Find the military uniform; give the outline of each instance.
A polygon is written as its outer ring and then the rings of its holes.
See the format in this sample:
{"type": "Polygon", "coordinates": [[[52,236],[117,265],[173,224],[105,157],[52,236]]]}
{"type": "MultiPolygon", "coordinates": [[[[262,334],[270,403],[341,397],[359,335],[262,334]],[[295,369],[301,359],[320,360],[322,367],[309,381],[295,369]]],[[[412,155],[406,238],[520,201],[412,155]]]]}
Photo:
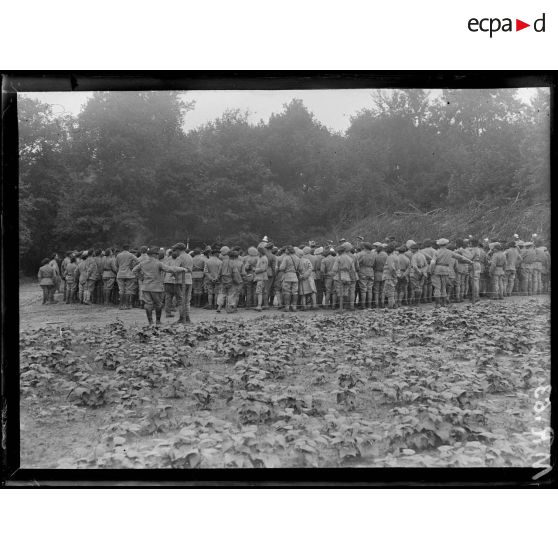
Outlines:
{"type": "Polygon", "coordinates": [[[213,309],[216,302],[215,298],[218,294],[219,288],[219,276],[222,263],[220,259],[213,253],[204,264],[205,286],[208,296],[208,309],[213,309]]]}
{"type": "Polygon", "coordinates": [[[385,296],[384,289],[384,269],[387,258],[387,254],[380,246],[376,252],[373,266],[374,268],[374,281],[373,285],[374,301],[375,308],[383,308],[385,296]]]}
{"type": "Polygon", "coordinates": [[[323,304],[324,290],[324,282],[321,270],[321,264],[324,258],[323,253],[323,248],[318,248],[314,254],[314,270],[316,290],[316,297],[318,306],[321,306],[323,304]]]}
{"type": "Polygon", "coordinates": [[[369,249],[364,249],[356,255],[357,257],[359,268],[358,274],[359,280],[360,302],[361,308],[372,308],[373,298],[374,272],[375,254],[369,249]]]}
{"type": "Polygon", "coordinates": [[[306,309],[306,295],[312,295],[312,308],[316,310],[316,289],[314,275],[314,268],[313,261],[309,258],[310,254],[304,254],[300,260],[299,275],[300,273],[299,288],[299,293],[302,297],[302,310],[306,309]]]}
{"type": "Polygon", "coordinates": [[[246,304],[247,307],[251,308],[256,305],[255,292],[256,283],[255,282],[255,270],[258,260],[259,253],[257,251],[253,246],[248,249],[248,253],[243,260],[242,275],[245,288],[246,304]]]}
{"type": "Polygon", "coordinates": [[[298,293],[299,279],[298,275],[300,264],[299,258],[295,254],[285,253],[280,266],[280,269],[283,273],[282,287],[284,311],[295,311],[296,301],[298,293]]]}
{"type": "Polygon", "coordinates": [[[396,306],[395,299],[395,295],[397,284],[400,274],[399,259],[398,255],[395,251],[386,255],[383,273],[383,295],[387,300],[388,308],[393,308],[396,306]]]}
{"type": "Polygon", "coordinates": [[[332,270],[334,274],[334,280],[336,287],[337,295],[339,303],[339,309],[343,311],[343,303],[345,295],[349,297],[349,308],[354,310],[354,299],[350,295],[351,284],[356,276],[355,263],[351,254],[344,251],[341,251],[335,259],[332,270]]]}
{"type": "Polygon", "coordinates": [[[191,256],[185,252],[184,244],[179,244],[172,248],[179,251],[176,261],[176,266],[187,270],[183,272],[176,273],[177,288],[176,295],[177,301],[177,305],[179,309],[179,316],[178,323],[186,323],[190,322],[190,306],[193,282],[192,277],[193,261],[191,256]]]}
{"type": "Polygon", "coordinates": [[[114,286],[116,278],[117,271],[116,260],[115,256],[111,255],[109,256],[104,256],[102,262],[102,272],[103,294],[103,301],[105,305],[108,305],[110,301],[110,296],[114,286]]]}
{"type": "MultiPolygon", "coordinates": [[[[177,292],[178,288],[175,274],[171,272],[165,272],[163,283],[164,291],[164,298],[165,316],[169,318],[173,317],[173,305],[177,297],[177,292]]],[[[167,256],[163,261],[164,264],[170,267],[176,267],[176,259],[171,256],[167,256]]]]}
{"type": "Polygon", "coordinates": [[[143,293],[144,306],[149,323],[152,323],[152,315],[153,309],[155,309],[156,319],[156,324],[160,323],[162,308],[162,300],[164,289],[164,283],[163,281],[165,273],[176,273],[181,271],[181,266],[169,266],[154,257],[156,254],[152,256],[148,256],[148,258],[138,262],[132,270],[133,273],[141,277],[143,293]]]}
{"type": "Polygon", "coordinates": [[[410,271],[410,260],[405,253],[400,252],[397,257],[398,257],[399,268],[400,272],[397,282],[396,289],[396,305],[401,306],[405,302],[407,302],[407,295],[410,271]]]}
{"type": "Polygon", "coordinates": [[[327,256],[322,259],[320,266],[320,272],[323,279],[325,292],[325,298],[324,307],[327,308],[336,306],[336,294],[335,290],[333,266],[335,262],[335,258],[329,251],[327,256]]]}
{"type": "Polygon", "coordinates": [[[521,266],[523,278],[523,286],[522,290],[525,295],[532,296],[534,293],[534,273],[535,263],[537,259],[537,255],[533,246],[529,244],[526,248],[524,253],[522,256],[522,264],[521,266]]]}
{"type": "Polygon", "coordinates": [[[223,255],[219,275],[219,292],[217,300],[217,311],[220,312],[222,307],[226,307],[227,312],[235,311],[238,294],[242,280],[240,267],[241,263],[237,261],[233,261],[228,255],[223,255]]]}
{"type": "Polygon", "coordinates": [[[512,247],[508,247],[504,252],[506,258],[505,271],[505,281],[504,296],[511,296],[513,291],[518,267],[521,262],[521,257],[518,248],[514,246],[512,247]]]}
{"type": "Polygon", "coordinates": [[[506,256],[501,249],[497,248],[491,259],[490,272],[492,278],[493,286],[492,290],[494,299],[504,299],[505,283],[505,278],[506,256]]]}
{"type": "Polygon", "coordinates": [[[74,301],[76,293],[76,282],[77,264],[70,261],[64,265],[65,294],[65,303],[70,304],[74,301]]]}
{"type": "Polygon", "coordinates": [[[410,274],[410,280],[413,292],[413,303],[417,306],[422,296],[425,280],[428,273],[428,267],[425,255],[417,250],[412,253],[410,265],[411,269],[410,274]]]}
{"type": "Polygon", "coordinates": [[[450,242],[444,239],[440,239],[438,242],[440,249],[436,250],[430,264],[431,279],[433,290],[434,290],[433,295],[435,300],[436,306],[440,305],[445,305],[447,302],[447,284],[450,273],[449,267],[452,262],[453,253],[445,247],[450,242]]]}
{"type": "Polygon", "coordinates": [[[135,292],[135,284],[137,280],[132,270],[138,264],[138,259],[132,253],[127,250],[124,250],[116,255],[116,264],[117,272],[116,279],[118,286],[120,298],[120,309],[131,309],[132,299],[135,292]]]}
{"type": "Polygon", "coordinates": [[[38,273],[39,284],[43,292],[43,299],[42,304],[54,304],[55,279],[56,273],[53,267],[49,264],[45,264],[40,267],[38,273]]]}
{"type": "Polygon", "coordinates": [[[266,283],[268,279],[268,275],[269,261],[266,255],[262,255],[260,254],[257,259],[254,271],[255,292],[257,299],[257,309],[260,310],[262,309],[262,304],[266,289],[266,283]]]}
{"type": "Polygon", "coordinates": [[[201,307],[201,299],[203,295],[204,272],[206,257],[202,254],[197,254],[192,259],[192,292],[194,300],[194,307],[201,307]]]}

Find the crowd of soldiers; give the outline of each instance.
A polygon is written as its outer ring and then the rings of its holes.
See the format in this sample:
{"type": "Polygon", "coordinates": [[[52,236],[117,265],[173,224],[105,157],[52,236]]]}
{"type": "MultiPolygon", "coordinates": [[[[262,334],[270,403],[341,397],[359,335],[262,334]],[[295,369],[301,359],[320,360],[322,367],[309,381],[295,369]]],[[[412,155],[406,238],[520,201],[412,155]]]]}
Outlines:
{"type": "Polygon", "coordinates": [[[276,247],[267,236],[257,245],[244,249],[217,244],[190,250],[181,242],[168,249],[142,246],[138,251],[125,244],[119,250],[115,248],[68,252],[62,261],[56,254],[43,260],[38,275],[43,292],[43,305],[56,303],[55,292],[62,292],[65,304],[118,304],[120,309],[143,308],[150,323],[160,324],[163,308],[168,319],[179,309],[178,323],[190,323],[190,306],[233,313],[240,307],[261,311],[273,308],[287,312],[322,309],[354,310],[415,305],[434,302],[437,307],[469,300],[475,304],[482,295],[498,300],[514,294],[533,295],[549,292],[550,254],[536,233],[530,241],[523,242],[516,234],[511,240],[459,238],[451,242],[447,239],[398,242],[392,237],[371,244],[359,236],[353,244],[342,238],[336,247],[330,241],[320,245],[312,241],[299,246],[276,247]]]}

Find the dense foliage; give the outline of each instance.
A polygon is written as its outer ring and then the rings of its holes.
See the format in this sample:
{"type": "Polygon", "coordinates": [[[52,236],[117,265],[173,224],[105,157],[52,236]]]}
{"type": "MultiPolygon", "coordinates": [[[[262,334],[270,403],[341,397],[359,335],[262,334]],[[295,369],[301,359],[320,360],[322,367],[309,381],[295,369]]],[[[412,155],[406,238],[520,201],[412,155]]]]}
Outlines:
{"type": "Polygon", "coordinates": [[[20,138],[20,246],[23,266],[31,271],[48,251],[100,246],[127,241],[164,245],[188,238],[193,242],[219,240],[247,245],[268,233],[279,243],[322,237],[340,223],[411,207],[423,212],[439,208],[458,207],[474,199],[495,206],[509,201],[546,202],[549,194],[549,94],[541,88],[529,105],[518,100],[515,90],[446,90],[436,96],[419,89],[384,91],[371,97],[370,106],[354,116],[345,135],[334,133],[317,121],[300,100],[294,99],[266,122],[253,125],[240,111],[230,111],[206,125],[186,133],[182,124],[192,106],[184,103],[179,92],[96,92],[76,117],[54,114],[52,107],[29,98],[19,98],[20,138]]]}
{"type": "Polygon", "coordinates": [[[507,304],[462,305],[426,312],[409,306],[388,312],[363,311],[349,315],[279,316],[244,321],[226,320],[154,329],[124,326],[121,322],[83,328],[50,326],[22,332],[20,339],[22,462],[23,467],[145,468],[251,467],[426,466],[455,467],[514,466],[547,468],[549,456],[550,384],[549,301],[539,299],[507,304]]]}

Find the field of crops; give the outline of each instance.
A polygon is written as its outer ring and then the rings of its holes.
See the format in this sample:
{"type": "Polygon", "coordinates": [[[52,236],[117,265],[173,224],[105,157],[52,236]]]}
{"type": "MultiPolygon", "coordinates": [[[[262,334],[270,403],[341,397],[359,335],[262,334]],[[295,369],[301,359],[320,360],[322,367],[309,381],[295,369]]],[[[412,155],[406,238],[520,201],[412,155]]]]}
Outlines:
{"type": "Polygon", "coordinates": [[[21,467],[101,468],[346,467],[434,466],[438,467],[533,466],[548,454],[550,359],[550,306],[547,297],[515,299],[437,309],[405,308],[389,311],[324,312],[310,316],[274,313],[246,321],[226,319],[184,326],[168,325],[157,330],[126,325],[116,320],[108,325],[79,328],[49,327],[21,332],[21,467]]]}

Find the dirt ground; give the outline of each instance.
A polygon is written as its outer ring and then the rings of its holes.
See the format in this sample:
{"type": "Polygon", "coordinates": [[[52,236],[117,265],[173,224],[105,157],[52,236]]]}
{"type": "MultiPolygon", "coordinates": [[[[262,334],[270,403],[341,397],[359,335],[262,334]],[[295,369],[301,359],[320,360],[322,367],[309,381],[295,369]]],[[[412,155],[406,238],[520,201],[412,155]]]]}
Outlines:
{"type": "Polygon", "coordinates": [[[549,407],[545,405],[535,412],[534,405],[548,395],[550,356],[549,329],[549,297],[513,297],[502,301],[455,305],[435,311],[431,305],[380,311],[280,313],[274,310],[260,313],[244,309],[233,315],[193,308],[191,326],[173,326],[174,318],[155,331],[146,327],[144,311],[79,305],[42,305],[38,285],[23,284],[20,290],[21,374],[21,466],[26,467],[194,467],[531,466],[535,455],[546,447],[544,436],[533,439],[532,432],[549,424],[549,407]]]}

